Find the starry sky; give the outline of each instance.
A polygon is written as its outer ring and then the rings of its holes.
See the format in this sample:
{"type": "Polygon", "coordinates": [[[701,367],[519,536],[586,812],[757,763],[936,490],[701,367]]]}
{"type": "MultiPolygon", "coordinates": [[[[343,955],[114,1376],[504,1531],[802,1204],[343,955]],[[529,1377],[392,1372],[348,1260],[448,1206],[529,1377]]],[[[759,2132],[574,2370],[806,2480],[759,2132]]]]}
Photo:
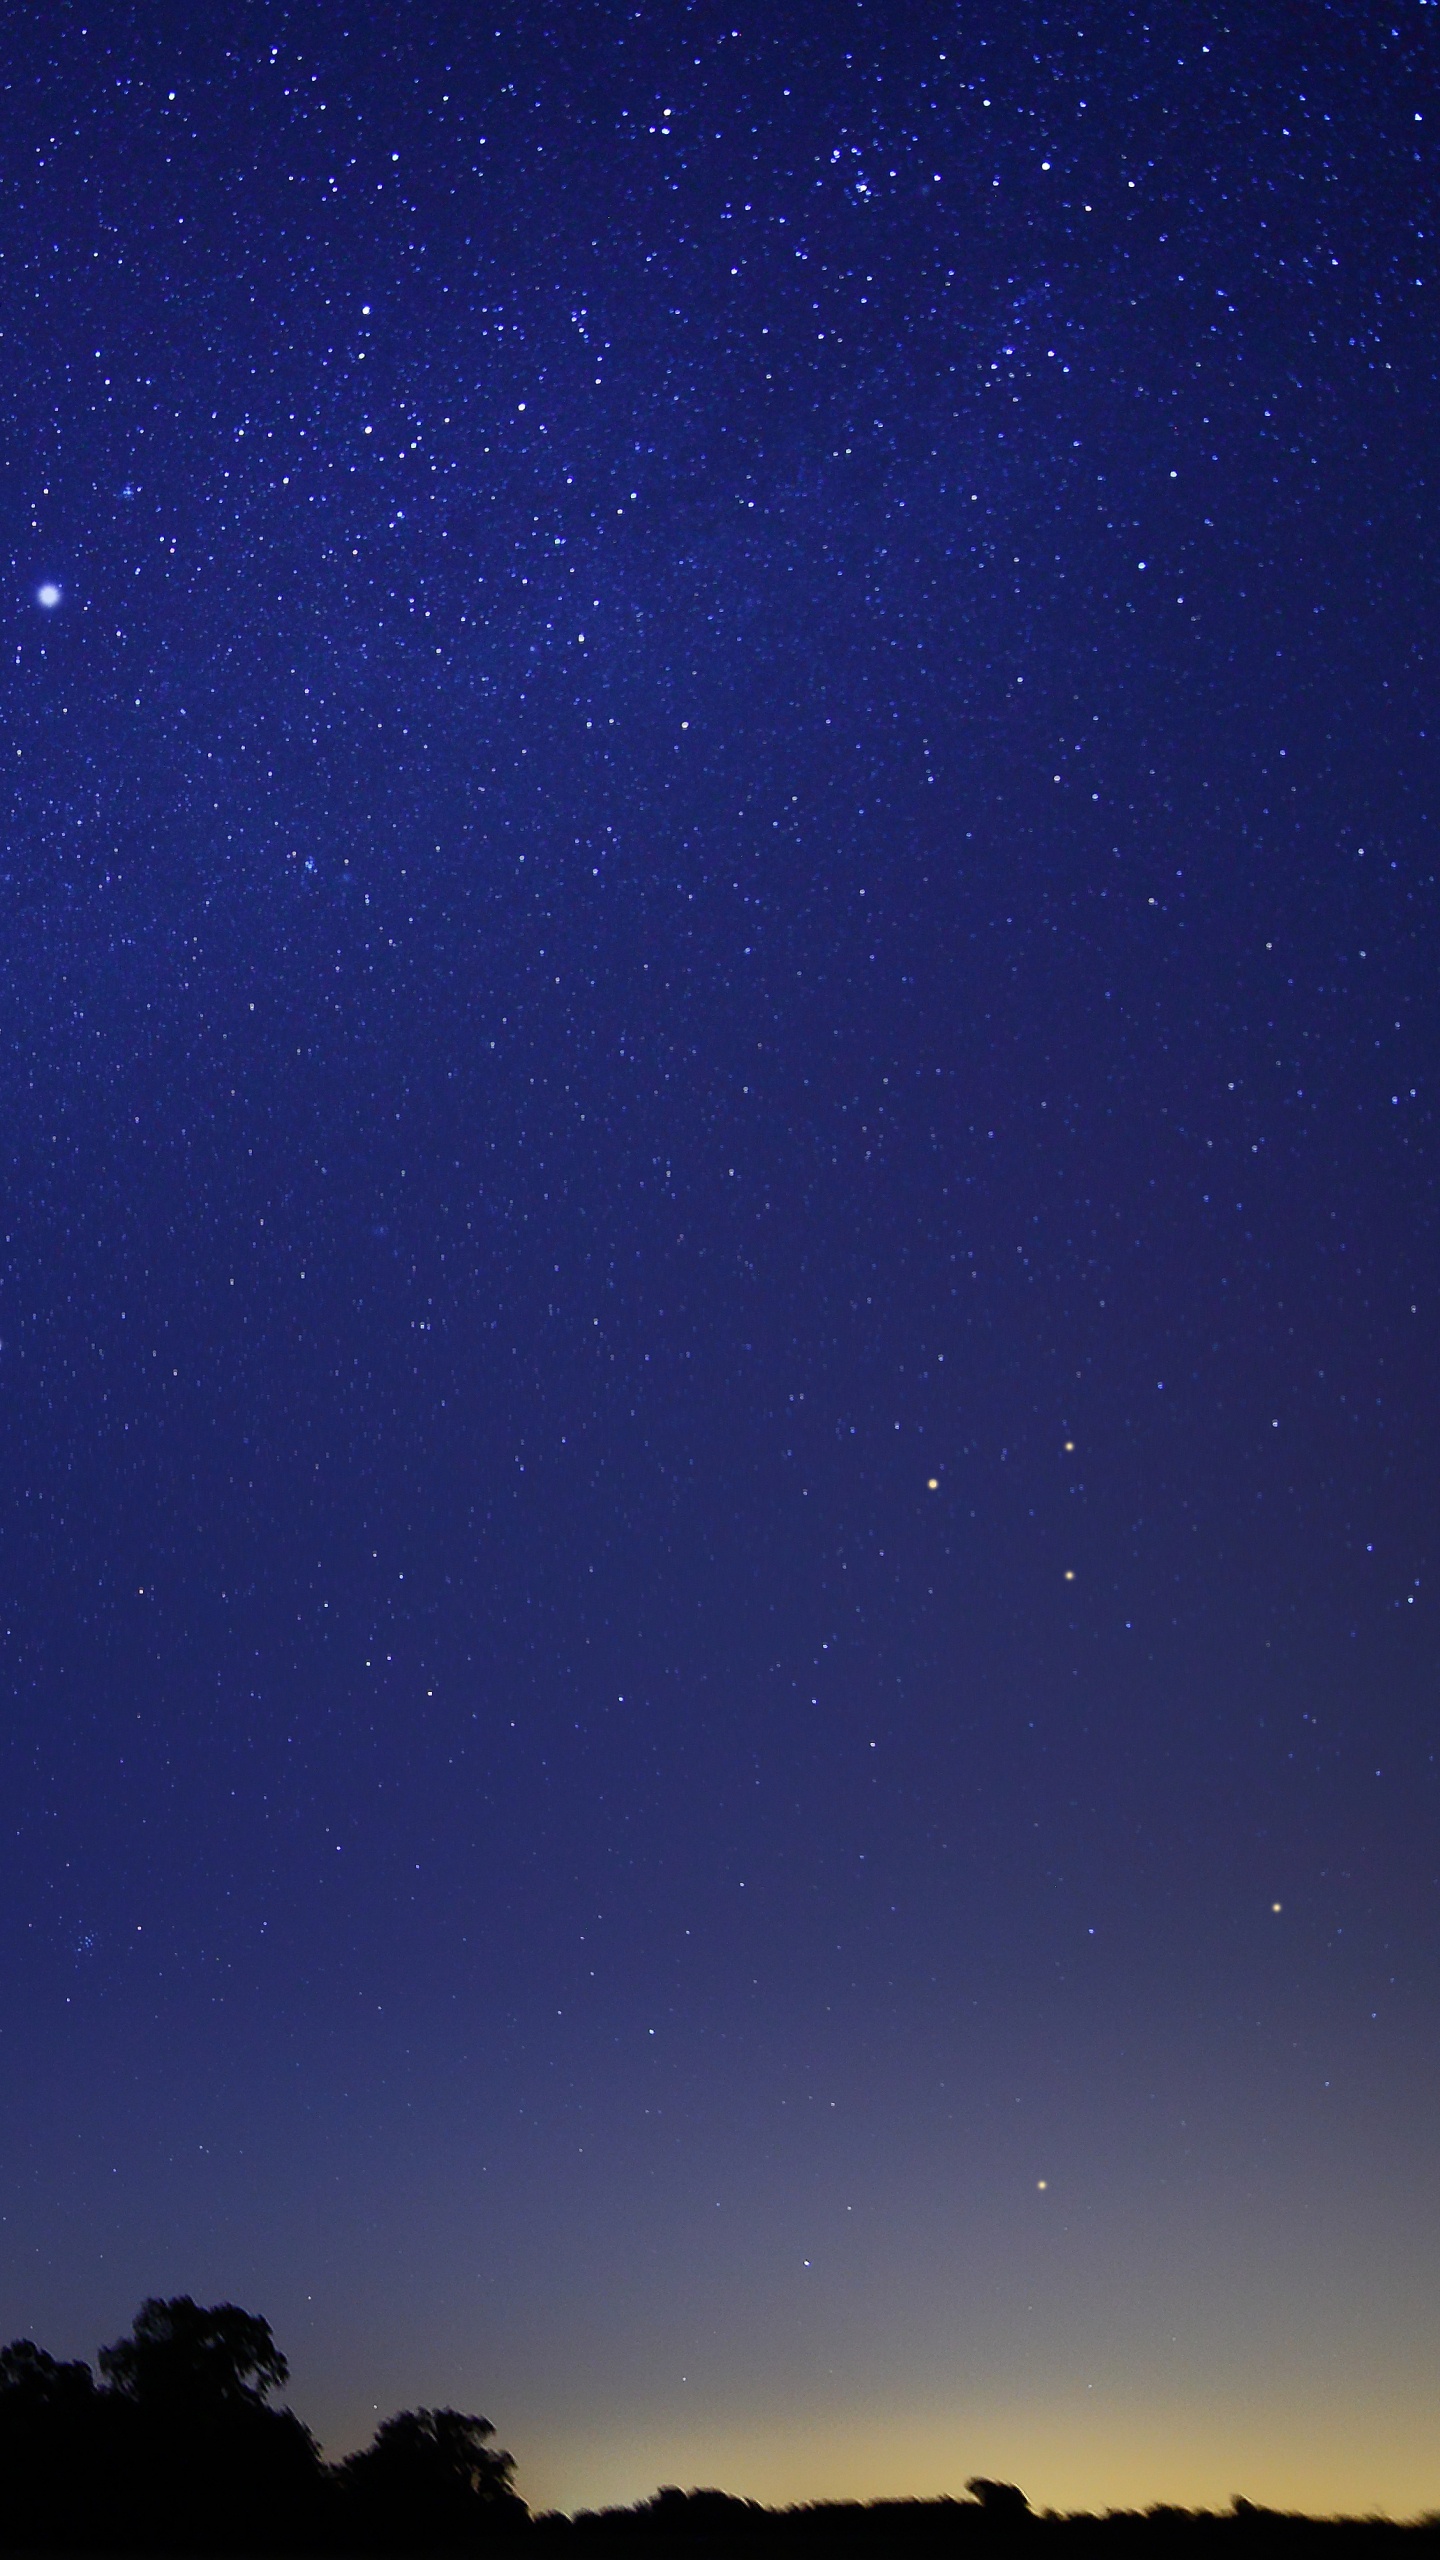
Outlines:
{"type": "Polygon", "coordinates": [[[1440,2506],[1436,1657],[1435,10],[1424,1],[502,0],[487,8],[46,0],[12,16],[0,114],[5,684],[0,703],[0,2329],[91,2356],[151,2290],[239,2300],[269,2317],[328,2450],[417,2400],[484,2410],[536,2505],[704,2480],[770,2497],[952,2490],[983,2469],[1058,2505],[1157,2498],[1440,2506]]]}

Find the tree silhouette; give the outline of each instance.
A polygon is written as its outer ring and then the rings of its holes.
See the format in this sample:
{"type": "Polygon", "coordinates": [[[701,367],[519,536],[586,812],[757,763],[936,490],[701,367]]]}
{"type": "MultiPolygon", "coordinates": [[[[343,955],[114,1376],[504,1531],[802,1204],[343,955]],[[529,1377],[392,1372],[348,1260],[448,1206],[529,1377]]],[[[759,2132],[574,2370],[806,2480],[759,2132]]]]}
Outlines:
{"type": "Polygon", "coordinates": [[[111,2500],[119,2538],[154,2549],[267,2550],[312,2541],[321,2533],[324,2484],[318,2446],[292,2412],[267,2405],[269,2394],[288,2380],[288,2366],[265,2319],[227,2303],[206,2307],[184,2296],[144,2301],[127,2337],[101,2350],[98,2363],[109,2387],[103,2396],[121,2422],[113,2441],[111,2500]]]}
{"type": "Polygon", "coordinates": [[[515,2490],[513,2457],[491,2446],[494,2429],[485,2418],[447,2408],[422,2408],[399,2413],[381,2424],[370,2446],[346,2460],[340,2472],[354,2520],[365,2540],[384,2549],[462,2548],[508,2524],[522,2522],[529,2512],[515,2490]]]}
{"type": "Polygon", "coordinates": [[[62,2414],[91,2401],[95,2386],[90,2366],[82,2361],[60,2362],[29,2339],[19,2339],[0,2349],[0,2425],[9,2428],[45,2415],[62,2414]]]}
{"type": "Polygon", "coordinates": [[[99,2351],[98,2365],[113,2391],[145,2410],[195,2417],[262,2408],[270,2391],[286,2383],[290,2371],[266,2320],[228,2303],[202,2309],[188,2295],[165,2300],[148,2297],[136,2315],[129,2337],[99,2351]]]}
{"type": "Polygon", "coordinates": [[[102,2485],[109,2475],[108,2411],[87,2363],[61,2362],[29,2340],[21,2338],[0,2349],[0,2538],[11,2546],[41,2545],[53,2537],[80,2543],[93,2539],[105,2513],[102,2485]]]}

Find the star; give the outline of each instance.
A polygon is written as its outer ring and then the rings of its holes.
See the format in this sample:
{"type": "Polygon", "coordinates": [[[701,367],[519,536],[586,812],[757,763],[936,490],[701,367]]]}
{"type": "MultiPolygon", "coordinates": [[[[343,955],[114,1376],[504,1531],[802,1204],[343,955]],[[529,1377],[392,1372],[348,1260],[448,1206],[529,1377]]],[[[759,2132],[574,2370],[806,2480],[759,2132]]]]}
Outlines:
{"type": "Polygon", "coordinates": [[[36,592],[36,601],[42,607],[51,611],[58,606],[62,599],[62,591],[58,585],[48,581],[40,584],[36,592]]]}

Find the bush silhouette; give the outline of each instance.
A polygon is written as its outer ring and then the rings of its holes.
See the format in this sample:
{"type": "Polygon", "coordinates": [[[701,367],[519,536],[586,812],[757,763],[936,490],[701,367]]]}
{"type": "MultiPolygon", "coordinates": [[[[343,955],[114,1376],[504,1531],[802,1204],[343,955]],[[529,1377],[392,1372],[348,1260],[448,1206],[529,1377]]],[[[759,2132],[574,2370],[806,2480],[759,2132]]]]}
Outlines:
{"type": "Polygon", "coordinates": [[[996,2524],[1011,2525],[1030,2519],[1029,2501],[1016,2485],[976,2476],[966,2483],[968,2494],[978,2502],[988,2520],[996,2524]]]}

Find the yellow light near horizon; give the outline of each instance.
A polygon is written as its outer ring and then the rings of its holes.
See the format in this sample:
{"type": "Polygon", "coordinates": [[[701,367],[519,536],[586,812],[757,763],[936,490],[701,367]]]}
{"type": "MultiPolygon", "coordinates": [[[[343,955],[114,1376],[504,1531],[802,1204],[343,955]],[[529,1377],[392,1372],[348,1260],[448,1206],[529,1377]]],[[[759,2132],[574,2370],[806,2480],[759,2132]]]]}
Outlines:
{"type": "Polygon", "coordinates": [[[992,2475],[1017,2479],[1035,2508],[1095,2509],[1159,2502],[1224,2510],[1237,2488],[1257,2503],[1303,2507],[1313,2513],[1417,2515],[1434,2503],[1433,2432],[1428,2413],[1365,2401],[1357,2408],[1200,2399],[1194,2406],[1125,2395],[1062,2394],[1054,2406],[966,2393],[948,2410],[866,2404],[866,2414],[807,2406],[731,2409],[596,2434],[590,2429],[552,2439],[544,2477],[526,2465],[527,2491],[560,2507],[628,2502],[652,2494],[658,2480],[722,2483],[730,2491],[780,2505],[824,2498],[960,2497],[970,2465],[983,2455],[992,2475]]]}

